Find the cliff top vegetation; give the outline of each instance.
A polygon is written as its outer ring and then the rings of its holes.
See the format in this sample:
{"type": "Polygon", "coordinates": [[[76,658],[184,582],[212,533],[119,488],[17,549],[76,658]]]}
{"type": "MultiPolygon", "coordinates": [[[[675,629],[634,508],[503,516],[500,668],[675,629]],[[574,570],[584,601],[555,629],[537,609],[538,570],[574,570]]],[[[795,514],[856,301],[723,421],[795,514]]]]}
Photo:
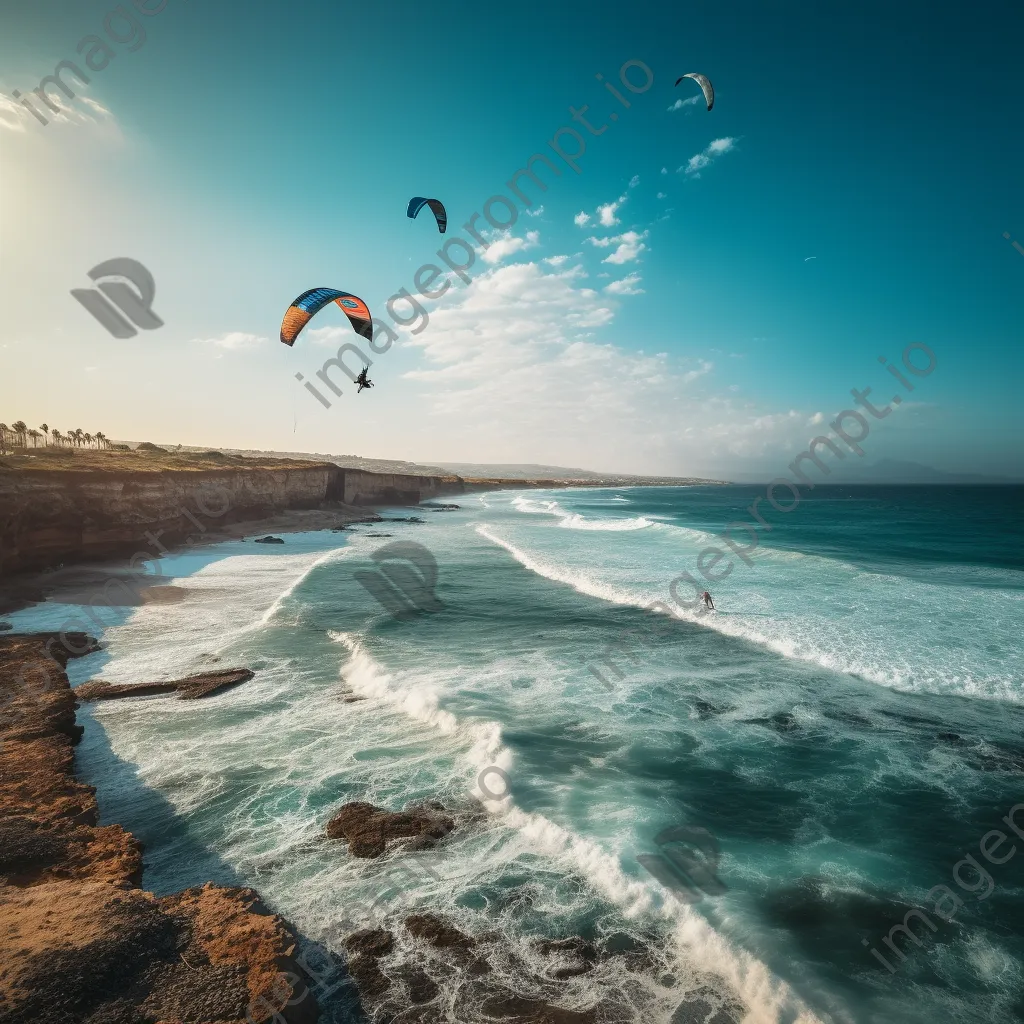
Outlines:
{"type": "Polygon", "coordinates": [[[0,456],[0,474],[11,471],[26,472],[65,472],[140,473],[175,471],[209,471],[219,469],[313,469],[318,463],[288,458],[249,458],[215,451],[203,452],[169,451],[152,446],[133,450],[41,447],[24,449],[20,448],[0,456]]]}

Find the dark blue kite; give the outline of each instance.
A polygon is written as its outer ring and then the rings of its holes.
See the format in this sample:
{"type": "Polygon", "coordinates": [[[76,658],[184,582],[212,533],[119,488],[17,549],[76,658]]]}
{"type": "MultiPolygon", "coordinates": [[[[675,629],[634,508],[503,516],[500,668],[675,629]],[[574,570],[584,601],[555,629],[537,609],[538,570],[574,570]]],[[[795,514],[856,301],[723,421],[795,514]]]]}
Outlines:
{"type": "Polygon", "coordinates": [[[409,203],[407,214],[409,218],[415,219],[423,206],[428,205],[434,213],[440,233],[445,233],[447,224],[447,214],[444,206],[439,200],[420,197],[414,197],[409,203]]]}

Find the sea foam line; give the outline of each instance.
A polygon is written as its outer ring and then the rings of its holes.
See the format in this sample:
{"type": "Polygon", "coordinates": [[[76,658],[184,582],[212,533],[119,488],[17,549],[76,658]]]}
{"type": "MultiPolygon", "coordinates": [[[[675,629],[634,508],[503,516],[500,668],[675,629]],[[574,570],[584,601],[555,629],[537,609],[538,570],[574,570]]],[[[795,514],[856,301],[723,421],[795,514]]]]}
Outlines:
{"type": "MultiPolygon", "coordinates": [[[[668,925],[678,954],[700,969],[726,982],[748,1004],[744,1024],[778,1024],[787,1008],[795,1024],[821,1024],[794,995],[787,984],[773,976],[765,964],[746,951],[736,949],[699,914],[672,898],[655,901],[654,891],[665,891],[658,885],[629,878],[623,870],[618,856],[605,851],[596,843],[553,822],[542,814],[527,812],[516,806],[511,796],[491,801],[480,791],[478,775],[471,794],[492,813],[499,813],[502,823],[520,834],[531,853],[542,853],[565,870],[581,876],[630,919],[653,913],[668,925]]],[[[370,655],[354,633],[328,631],[331,639],[345,647],[351,657],[342,670],[351,689],[363,696],[382,700],[403,714],[450,737],[467,739],[472,744],[465,757],[475,772],[494,764],[506,771],[512,767],[512,752],[501,743],[501,724],[494,722],[467,725],[439,707],[439,695],[434,688],[393,687],[391,675],[370,655]]]]}

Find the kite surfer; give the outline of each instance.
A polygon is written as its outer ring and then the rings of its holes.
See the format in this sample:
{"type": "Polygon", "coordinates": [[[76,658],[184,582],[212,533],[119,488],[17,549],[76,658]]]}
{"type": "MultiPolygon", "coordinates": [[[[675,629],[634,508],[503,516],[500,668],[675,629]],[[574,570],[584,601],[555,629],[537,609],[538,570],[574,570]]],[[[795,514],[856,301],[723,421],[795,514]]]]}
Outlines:
{"type": "Polygon", "coordinates": [[[374,386],[372,381],[367,378],[368,367],[364,367],[353,383],[359,384],[357,395],[365,388],[371,388],[374,386]]]}
{"type": "Polygon", "coordinates": [[[711,595],[706,589],[701,596],[701,600],[703,601],[705,609],[716,610],[711,595]]]}

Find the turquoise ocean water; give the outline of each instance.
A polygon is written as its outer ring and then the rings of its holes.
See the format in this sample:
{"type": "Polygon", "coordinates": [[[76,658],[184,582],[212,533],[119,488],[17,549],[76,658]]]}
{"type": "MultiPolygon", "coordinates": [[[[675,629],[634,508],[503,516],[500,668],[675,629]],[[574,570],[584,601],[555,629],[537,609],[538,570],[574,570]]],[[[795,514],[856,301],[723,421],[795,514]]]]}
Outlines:
{"type": "MultiPolygon", "coordinates": [[[[254,681],[206,701],[142,700],[88,706],[79,770],[98,790],[104,822],[119,821],[146,844],[146,887],[164,893],[209,879],[254,886],[308,937],[336,950],[352,927],[428,908],[450,916],[469,932],[499,931],[541,970],[534,937],[623,933],[656,945],[662,966],[641,984],[606,963],[564,982],[562,1004],[581,1007],[610,995],[638,1022],[669,1022],[687,991],[710,984],[741,999],[749,1022],[1004,1022],[1024,1019],[1024,840],[1000,821],[1024,796],[1024,552],[1019,525],[1024,488],[818,487],[791,513],[764,512],[773,527],[752,557],[711,588],[718,612],[669,617],[643,608],[669,598],[669,583],[764,489],[708,488],[502,492],[464,497],[459,512],[419,511],[424,523],[367,524],[343,533],[288,534],[282,547],[233,542],[160,560],[160,572],[188,592],[182,603],[116,610],[102,636],[106,650],[71,663],[72,680],[144,681],[239,664],[258,669],[254,681]],[[512,792],[420,860],[427,870],[403,873],[400,856],[360,861],[322,836],[326,820],[346,800],[367,800],[395,810],[421,798],[469,808],[482,770],[493,764],[507,774],[512,792]],[[437,561],[439,611],[397,619],[388,614],[354,575],[378,569],[371,553],[393,541],[415,541],[437,561]],[[714,880],[678,899],[636,859],[659,853],[670,829],[714,837],[714,880]],[[920,945],[895,937],[903,961],[882,941],[912,907],[924,908],[935,930],[913,922],[920,945]],[[934,914],[938,885],[962,903],[950,922],[934,914]],[[997,828],[1008,836],[998,852],[999,865],[982,857],[979,844],[997,828]]],[[[50,604],[10,616],[16,628],[54,628],[73,610],[50,604]]]]}

